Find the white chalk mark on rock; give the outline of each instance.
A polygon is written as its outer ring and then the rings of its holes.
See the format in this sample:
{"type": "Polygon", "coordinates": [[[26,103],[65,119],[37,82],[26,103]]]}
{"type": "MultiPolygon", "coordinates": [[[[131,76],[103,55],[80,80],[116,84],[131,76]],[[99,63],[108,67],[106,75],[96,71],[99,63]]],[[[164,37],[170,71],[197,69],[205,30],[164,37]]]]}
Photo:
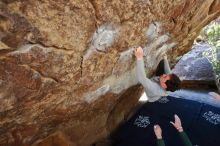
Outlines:
{"type": "MultiPolygon", "coordinates": [[[[107,94],[105,93],[109,92],[116,94],[119,94],[124,91],[130,87],[135,85],[139,83],[136,77],[136,67],[128,68],[127,65],[131,65],[133,57],[134,57],[134,48],[132,48],[132,47],[127,50],[121,53],[120,54],[119,60],[117,64],[113,70],[113,74],[107,78],[103,81],[103,86],[95,91],[85,96],[85,100],[88,102],[92,102],[96,100],[102,95],[107,94]],[[123,66],[123,69],[120,71],[121,68],[118,68],[118,66],[123,66]],[[116,73],[119,72],[118,74],[116,73]]],[[[169,33],[161,34],[161,26],[159,22],[155,22],[151,24],[146,32],[146,34],[147,38],[151,41],[143,48],[144,54],[144,59],[146,62],[147,67],[150,68],[155,67],[155,65],[159,61],[158,58],[159,57],[174,47],[177,44],[172,42],[168,43],[167,42],[170,38],[170,37],[169,33]]],[[[108,48],[109,47],[113,44],[115,39],[117,38],[118,28],[115,28],[111,26],[108,26],[104,25],[106,26],[101,26],[95,33],[92,40],[90,48],[88,50],[84,56],[84,59],[88,59],[94,52],[106,52],[108,48]]]]}
{"type": "Polygon", "coordinates": [[[90,92],[85,96],[84,97],[85,101],[89,103],[93,102],[99,98],[100,96],[104,95],[110,90],[110,86],[108,85],[103,85],[103,86],[92,92],[90,92]]]}
{"type": "Polygon", "coordinates": [[[117,76],[122,74],[127,71],[131,69],[133,65],[132,66],[133,61],[132,58],[134,58],[134,48],[129,48],[129,49],[121,53],[116,65],[114,67],[112,71],[112,74],[117,76]]]}
{"type": "Polygon", "coordinates": [[[161,31],[161,24],[158,22],[154,22],[150,24],[149,27],[146,32],[146,37],[151,41],[156,38],[157,38],[159,34],[161,31]]]}
{"type": "MultiPolygon", "coordinates": [[[[161,56],[171,49],[177,44],[173,42],[167,43],[167,42],[170,38],[170,37],[169,33],[161,34],[160,34],[162,31],[161,26],[159,22],[155,22],[151,24],[147,30],[146,33],[147,38],[150,40],[147,45],[143,48],[145,65],[149,68],[154,68],[156,63],[160,61],[159,59],[162,59],[161,56]]],[[[104,84],[109,84],[111,88],[111,92],[118,94],[132,86],[137,84],[138,82],[136,78],[135,69],[135,67],[131,68],[132,69],[126,70],[128,69],[127,65],[131,65],[131,61],[134,54],[134,48],[129,48],[128,50],[121,53],[120,56],[119,60],[116,67],[113,70],[113,75],[104,81],[104,84]],[[117,67],[120,66],[124,66],[120,68],[117,67]],[[123,69],[121,71],[117,71],[121,69],[123,69]],[[119,74],[116,73],[120,72],[119,73],[119,74]]],[[[146,74],[148,75],[148,71],[146,74]]]]}
{"type": "Polygon", "coordinates": [[[157,52],[157,56],[161,54],[164,54],[171,49],[177,44],[175,43],[171,43],[169,44],[165,44],[161,47],[159,48],[157,52]]]}
{"type": "Polygon", "coordinates": [[[88,59],[94,52],[103,52],[103,53],[107,52],[107,49],[112,46],[112,45],[117,38],[119,30],[119,28],[113,25],[108,24],[106,25],[100,26],[93,35],[90,46],[85,55],[84,54],[84,59],[88,59]]]}
{"type": "Polygon", "coordinates": [[[137,84],[138,83],[135,72],[135,68],[133,68],[133,69],[126,72],[122,75],[121,75],[118,77],[114,75],[110,76],[109,78],[105,79],[103,83],[105,84],[109,84],[111,88],[110,88],[112,93],[118,94],[132,86],[137,84]]]}
{"type": "Polygon", "coordinates": [[[169,36],[166,34],[161,36],[160,37],[148,45],[144,48],[143,47],[144,56],[150,55],[148,54],[150,53],[161,45],[162,45],[168,41],[169,40],[169,36]]]}
{"type": "Polygon", "coordinates": [[[134,54],[134,48],[130,48],[132,49],[128,49],[128,50],[121,53],[120,56],[119,60],[127,61],[131,59],[132,59],[132,58],[134,54]]]}

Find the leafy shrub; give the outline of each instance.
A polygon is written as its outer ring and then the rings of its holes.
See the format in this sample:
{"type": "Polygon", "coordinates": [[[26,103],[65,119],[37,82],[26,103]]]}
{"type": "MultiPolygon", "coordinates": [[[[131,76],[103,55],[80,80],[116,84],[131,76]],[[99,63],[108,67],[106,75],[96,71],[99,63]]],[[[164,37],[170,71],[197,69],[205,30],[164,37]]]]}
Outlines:
{"type": "Polygon", "coordinates": [[[208,59],[211,63],[215,74],[216,80],[216,84],[220,93],[220,24],[217,20],[212,22],[209,25],[202,29],[200,35],[202,38],[204,40],[209,43],[212,49],[211,51],[204,52],[203,55],[208,58],[208,59]]]}

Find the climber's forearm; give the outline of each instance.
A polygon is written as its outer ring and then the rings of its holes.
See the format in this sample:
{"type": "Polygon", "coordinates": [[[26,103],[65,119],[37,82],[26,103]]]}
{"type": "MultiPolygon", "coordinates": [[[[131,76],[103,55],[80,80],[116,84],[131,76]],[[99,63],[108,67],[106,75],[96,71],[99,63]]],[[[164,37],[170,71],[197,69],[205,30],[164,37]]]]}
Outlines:
{"type": "Polygon", "coordinates": [[[143,84],[146,82],[148,82],[149,79],[146,77],[146,74],[144,68],[144,63],[143,59],[137,59],[136,64],[137,64],[136,68],[137,78],[140,83],[143,84]]]}
{"type": "Polygon", "coordinates": [[[184,131],[180,132],[179,133],[181,138],[184,144],[184,146],[193,146],[187,135],[184,131]]]}
{"type": "Polygon", "coordinates": [[[169,63],[166,55],[163,60],[164,62],[164,68],[165,74],[171,74],[172,73],[170,68],[169,63]]]}

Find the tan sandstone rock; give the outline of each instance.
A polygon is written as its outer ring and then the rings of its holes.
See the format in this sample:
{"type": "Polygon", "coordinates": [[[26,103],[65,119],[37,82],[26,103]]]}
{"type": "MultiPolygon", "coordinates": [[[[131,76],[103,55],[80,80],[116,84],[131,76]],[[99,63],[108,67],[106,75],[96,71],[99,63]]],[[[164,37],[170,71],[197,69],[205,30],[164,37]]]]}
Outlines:
{"type": "Polygon", "coordinates": [[[188,51],[200,29],[220,14],[220,0],[214,0],[100,0],[0,0],[0,7],[0,146],[25,146],[30,145],[39,146],[60,145],[87,146],[106,136],[116,128],[127,116],[130,110],[134,107],[143,91],[135,76],[135,59],[133,51],[135,47],[142,46],[144,50],[147,75],[151,77],[163,55],[167,52],[170,60],[174,63],[176,57],[188,51]]]}

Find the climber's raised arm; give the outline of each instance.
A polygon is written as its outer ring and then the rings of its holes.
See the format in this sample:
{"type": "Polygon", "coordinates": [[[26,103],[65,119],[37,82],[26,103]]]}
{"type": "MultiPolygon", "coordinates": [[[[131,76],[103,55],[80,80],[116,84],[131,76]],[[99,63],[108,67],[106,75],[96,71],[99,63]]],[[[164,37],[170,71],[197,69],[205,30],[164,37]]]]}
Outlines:
{"type": "Polygon", "coordinates": [[[146,94],[148,97],[148,101],[151,102],[157,101],[159,99],[163,96],[167,96],[169,91],[173,92],[179,89],[180,89],[180,84],[181,82],[179,78],[174,74],[169,74],[171,73],[170,68],[168,63],[167,58],[164,58],[164,66],[166,73],[158,77],[155,77],[151,79],[147,78],[145,71],[144,65],[143,52],[142,48],[140,47],[139,47],[135,49],[135,55],[137,59],[136,73],[137,79],[143,86],[146,94]]]}
{"type": "Polygon", "coordinates": [[[138,81],[143,85],[146,90],[150,90],[152,88],[151,86],[152,82],[148,77],[147,79],[146,74],[144,68],[143,52],[142,48],[140,47],[139,47],[135,49],[135,55],[137,60],[137,64],[136,71],[138,81]]]}
{"type": "Polygon", "coordinates": [[[158,84],[158,83],[155,82],[148,78],[147,78],[144,67],[143,52],[142,48],[140,47],[139,47],[135,49],[135,55],[137,59],[136,73],[138,81],[142,84],[150,102],[153,102],[159,99],[161,95],[164,95],[164,91],[162,89],[158,84]]]}
{"type": "Polygon", "coordinates": [[[171,74],[172,73],[170,68],[169,63],[167,57],[167,55],[165,55],[163,59],[164,64],[164,68],[165,74],[171,74]]]}

